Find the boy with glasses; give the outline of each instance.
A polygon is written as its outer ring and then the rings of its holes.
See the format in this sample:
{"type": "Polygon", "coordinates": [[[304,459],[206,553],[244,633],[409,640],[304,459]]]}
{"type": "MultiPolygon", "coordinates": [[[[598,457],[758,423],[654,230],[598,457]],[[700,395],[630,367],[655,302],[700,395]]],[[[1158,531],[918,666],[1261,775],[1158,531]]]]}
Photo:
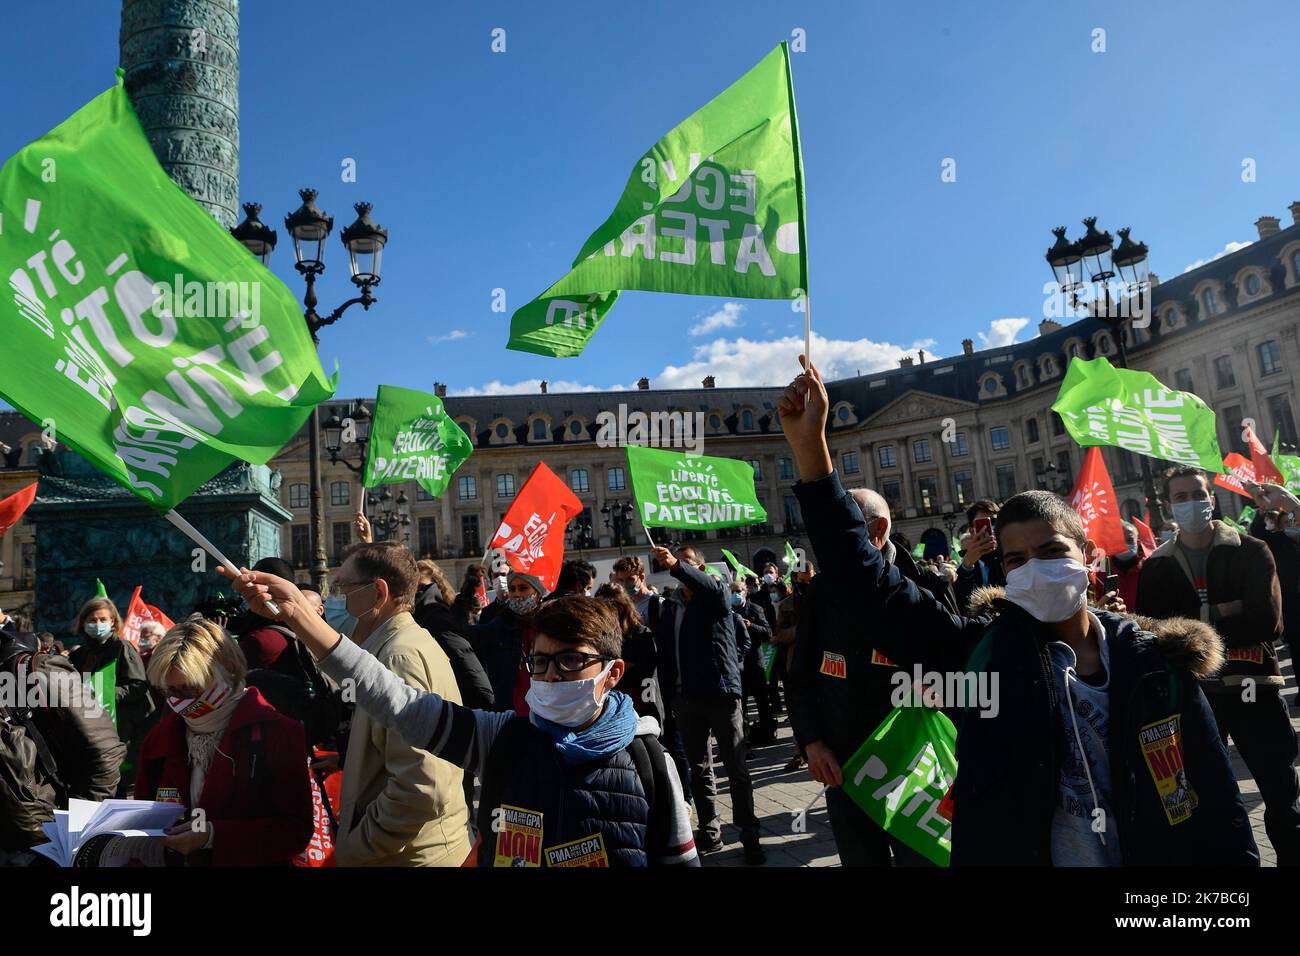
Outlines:
{"type": "Polygon", "coordinates": [[[572,595],[546,603],[531,616],[537,637],[524,662],[530,675],[529,716],[468,709],[435,693],[413,689],[309,611],[300,592],[291,582],[259,572],[242,572],[237,586],[254,607],[265,608],[268,596],[279,604],[280,616],[317,656],[326,675],[355,688],[358,707],[379,724],[396,729],[405,739],[439,757],[480,775],[482,782],[478,819],[480,836],[475,855],[477,866],[596,866],[699,865],[679,779],[655,737],[653,719],[644,729],[628,696],[614,689],[624,673],[621,629],[614,613],[600,600],[572,595]]]}

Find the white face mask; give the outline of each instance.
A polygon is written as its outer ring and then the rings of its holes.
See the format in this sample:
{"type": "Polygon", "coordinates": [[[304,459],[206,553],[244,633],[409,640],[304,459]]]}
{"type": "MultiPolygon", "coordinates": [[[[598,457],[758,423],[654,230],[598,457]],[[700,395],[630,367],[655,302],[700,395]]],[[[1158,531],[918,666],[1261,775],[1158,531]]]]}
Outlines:
{"type": "Polygon", "coordinates": [[[1212,519],[1214,504],[1213,500],[1192,500],[1172,504],[1173,516],[1179,527],[1193,534],[1203,531],[1209,524],[1212,519]]]}
{"type": "Polygon", "coordinates": [[[582,680],[542,681],[533,676],[526,700],[532,713],[555,724],[567,727],[579,727],[591,721],[599,711],[604,697],[596,697],[597,687],[611,671],[614,662],[610,661],[598,675],[582,680]]]}
{"type": "Polygon", "coordinates": [[[773,572],[764,573],[763,580],[765,583],[770,585],[775,583],[776,576],[773,572]]]}
{"type": "Polygon", "coordinates": [[[1041,623],[1054,623],[1069,619],[1085,604],[1089,582],[1087,566],[1071,558],[1058,559],[1031,559],[1008,574],[1004,598],[1020,607],[1041,623]]]}
{"type": "Polygon", "coordinates": [[[506,599],[506,604],[510,610],[519,615],[524,615],[529,613],[537,607],[538,603],[537,595],[531,594],[526,596],[511,596],[506,599]]]}
{"type": "Polygon", "coordinates": [[[87,621],[83,629],[86,636],[98,642],[105,641],[112,633],[112,624],[109,622],[93,622],[87,621]]]}

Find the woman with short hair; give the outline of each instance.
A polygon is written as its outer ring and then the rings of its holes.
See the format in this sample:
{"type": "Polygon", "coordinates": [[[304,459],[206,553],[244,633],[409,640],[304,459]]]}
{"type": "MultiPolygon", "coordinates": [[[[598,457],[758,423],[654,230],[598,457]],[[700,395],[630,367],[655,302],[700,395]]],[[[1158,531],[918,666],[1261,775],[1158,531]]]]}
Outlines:
{"type": "Polygon", "coordinates": [[[186,865],[241,866],[289,865],[294,855],[305,848],[313,835],[313,805],[302,724],[276,712],[256,688],[246,687],[247,662],[237,643],[222,629],[207,619],[193,618],[174,626],[153,649],[147,677],[169,709],[143,743],[135,785],[136,799],[175,802],[188,809],[184,818],[168,830],[161,844],[185,857],[186,865]]]}

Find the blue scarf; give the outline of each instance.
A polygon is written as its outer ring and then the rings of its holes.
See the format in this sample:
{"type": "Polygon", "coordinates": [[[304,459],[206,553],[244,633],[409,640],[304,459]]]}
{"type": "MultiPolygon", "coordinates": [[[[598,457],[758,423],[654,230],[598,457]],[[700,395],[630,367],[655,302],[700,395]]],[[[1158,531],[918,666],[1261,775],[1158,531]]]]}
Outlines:
{"type": "Polygon", "coordinates": [[[594,724],[582,731],[577,731],[532,714],[530,718],[533,724],[551,736],[563,760],[568,764],[586,763],[607,757],[626,748],[636,736],[637,718],[632,699],[622,692],[612,691],[607,694],[602,712],[594,724]]]}

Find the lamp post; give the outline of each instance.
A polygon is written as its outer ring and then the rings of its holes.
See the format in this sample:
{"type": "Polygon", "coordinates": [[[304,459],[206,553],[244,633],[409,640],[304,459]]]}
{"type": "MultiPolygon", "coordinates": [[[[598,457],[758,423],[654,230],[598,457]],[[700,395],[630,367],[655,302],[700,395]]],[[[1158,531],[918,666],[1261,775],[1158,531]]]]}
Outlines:
{"type": "MultiPolygon", "coordinates": [[[[1075,243],[1067,239],[1065,226],[1051,230],[1057,239],[1045,256],[1061,291],[1070,293],[1072,307],[1078,308],[1078,290],[1084,285],[1083,276],[1087,275],[1092,283],[1101,285],[1103,291],[1101,307],[1094,300],[1090,312],[1108,328],[1116,345],[1118,368],[1129,368],[1124,329],[1128,301],[1137,300],[1137,316],[1146,317],[1145,292],[1149,282],[1148,246],[1131,240],[1129,227],[1117,230],[1122,242],[1115,248],[1110,233],[1096,230],[1096,216],[1081,220],[1086,228],[1084,236],[1075,243]],[[1130,296],[1118,310],[1112,307],[1109,281],[1117,276],[1116,269],[1130,296]]],[[[1158,535],[1164,522],[1163,512],[1155,492],[1154,478],[1149,457],[1139,454],[1140,470],[1153,533],[1158,535]]]]}
{"type": "MultiPolygon", "coordinates": [[[[348,252],[352,282],[362,291],[359,296],[347,300],[324,318],[317,313],[316,279],[325,271],[324,258],[325,242],[333,227],[333,219],[316,206],[317,190],[305,188],[298,191],[303,205],[285,218],[285,226],[293,239],[296,269],[306,282],[304,320],[315,344],[319,344],[318,330],[338,321],[351,306],[359,304],[367,311],[376,300],[371,290],[379,284],[382,253],[388,239],[388,232],[370,220],[371,204],[364,202],[353,204],[358,218],[339,235],[348,252]]],[[[310,517],[312,549],[311,582],[325,594],[327,586],[327,565],[321,489],[320,450],[320,422],[318,408],[313,407],[309,420],[309,459],[310,517]]],[[[245,220],[230,230],[232,235],[267,266],[277,241],[276,232],[263,224],[259,218],[262,207],[257,203],[244,203],[245,220]]]]}
{"type": "Polygon", "coordinates": [[[626,533],[635,510],[629,501],[623,500],[614,501],[612,508],[608,502],[599,509],[604,518],[605,527],[611,529],[615,545],[619,548],[619,552],[622,556],[626,533]]]}
{"type": "Polygon", "coordinates": [[[411,519],[409,499],[404,489],[400,491],[395,499],[387,487],[379,494],[369,494],[368,501],[372,511],[371,523],[376,535],[376,539],[380,541],[394,539],[399,530],[404,530],[404,540],[409,541],[411,519]]]}
{"type": "Polygon", "coordinates": [[[566,526],[565,534],[568,547],[575,548],[580,554],[587,548],[592,546],[592,538],[593,528],[591,522],[583,520],[583,516],[579,516],[577,520],[572,522],[566,526]]]}
{"type": "Polygon", "coordinates": [[[359,474],[364,471],[368,443],[372,421],[371,413],[363,403],[358,403],[344,419],[334,414],[324,423],[325,449],[330,455],[331,464],[342,464],[350,470],[359,474]],[[340,454],[345,444],[355,444],[357,448],[357,464],[353,464],[347,457],[340,454]]]}
{"type": "Polygon", "coordinates": [[[1058,465],[1054,462],[1049,462],[1035,472],[1036,483],[1040,490],[1049,490],[1064,497],[1070,489],[1066,487],[1058,465]]]}

